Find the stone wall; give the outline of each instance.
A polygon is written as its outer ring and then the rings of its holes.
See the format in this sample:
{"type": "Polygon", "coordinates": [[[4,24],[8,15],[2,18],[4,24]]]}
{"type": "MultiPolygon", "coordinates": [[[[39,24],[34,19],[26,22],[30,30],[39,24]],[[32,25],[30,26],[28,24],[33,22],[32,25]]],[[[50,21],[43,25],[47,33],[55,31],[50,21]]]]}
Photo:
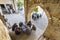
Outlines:
{"type": "Polygon", "coordinates": [[[1,20],[0,18],[0,40],[11,40],[7,29],[1,20]]]}

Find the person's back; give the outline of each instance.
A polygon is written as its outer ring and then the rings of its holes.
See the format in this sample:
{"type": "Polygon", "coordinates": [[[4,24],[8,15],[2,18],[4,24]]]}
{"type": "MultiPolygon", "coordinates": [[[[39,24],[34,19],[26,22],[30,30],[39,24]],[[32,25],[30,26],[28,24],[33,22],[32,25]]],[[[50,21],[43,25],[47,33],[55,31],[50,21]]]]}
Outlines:
{"type": "Polygon", "coordinates": [[[35,25],[32,25],[32,30],[36,30],[36,29],[35,25]]]}
{"type": "Polygon", "coordinates": [[[30,28],[32,24],[30,20],[27,24],[30,28]]]}
{"type": "Polygon", "coordinates": [[[18,35],[22,32],[21,31],[19,27],[16,27],[15,30],[15,34],[18,35]]]}
{"type": "Polygon", "coordinates": [[[8,19],[4,17],[6,16],[2,15],[3,18],[6,23],[8,19]]]}
{"type": "Polygon", "coordinates": [[[25,32],[27,28],[26,25],[22,25],[22,29],[24,33],[25,32]]]}
{"type": "Polygon", "coordinates": [[[15,23],[12,27],[12,31],[14,31],[16,27],[17,27],[19,26],[15,23]]]}
{"type": "Polygon", "coordinates": [[[20,21],[19,25],[22,31],[25,32],[26,30],[26,25],[25,25],[21,22],[20,21]]]}
{"type": "Polygon", "coordinates": [[[36,30],[36,29],[35,25],[32,24],[30,20],[27,24],[29,30],[36,30]]]}
{"type": "Polygon", "coordinates": [[[29,35],[31,34],[32,30],[32,28],[27,25],[26,34],[29,35]]]}

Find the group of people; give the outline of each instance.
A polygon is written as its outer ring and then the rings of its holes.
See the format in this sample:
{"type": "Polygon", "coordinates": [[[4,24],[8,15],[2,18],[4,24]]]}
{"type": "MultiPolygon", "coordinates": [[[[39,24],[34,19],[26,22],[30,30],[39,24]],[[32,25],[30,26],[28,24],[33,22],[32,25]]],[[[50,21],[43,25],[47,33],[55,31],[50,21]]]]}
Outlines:
{"type": "Polygon", "coordinates": [[[19,27],[16,23],[12,26],[12,31],[14,31],[16,35],[19,35],[21,33],[25,33],[29,35],[30,33],[31,35],[32,30],[36,30],[36,28],[34,24],[33,26],[30,20],[29,22],[25,24],[22,22],[19,23],[19,27]]]}
{"type": "Polygon", "coordinates": [[[35,20],[40,19],[38,18],[43,16],[40,14],[40,15],[36,13],[33,13],[32,15],[32,19],[35,20]]]}
{"type": "Polygon", "coordinates": [[[14,23],[12,26],[11,28],[11,26],[7,21],[7,20],[4,16],[3,14],[4,21],[6,22],[6,26],[9,30],[10,29],[12,28],[12,32],[13,30],[17,36],[18,35],[21,33],[31,34],[32,30],[36,30],[36,29],[35,25],[32,24],[30,20],[28,23],[26,23],[20,22],[18,26],[17,23],[14,23]]]}

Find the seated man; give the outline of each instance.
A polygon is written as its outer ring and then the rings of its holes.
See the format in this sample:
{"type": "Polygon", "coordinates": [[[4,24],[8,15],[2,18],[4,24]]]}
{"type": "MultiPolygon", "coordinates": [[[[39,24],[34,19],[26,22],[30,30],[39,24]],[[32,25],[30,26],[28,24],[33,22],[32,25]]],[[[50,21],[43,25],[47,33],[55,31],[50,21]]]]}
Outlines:
{"type": "Polygon", "coordinates": [[[34,26],[31,22],[30,20],[27,24],[27,26],[29,26],[32,30],[36,30],[35,24],[34,26]]]}
{"type": "Polygon", "coordinates": [[[18,27],[16,27],[15,30],[14,30],[16,35],[19,35],[21,33],[21,29],[18,27]]]}
{"type": "Polygon", "coordinates": [[[31,32],[31,27],[29,27],[29,26],[31,25],[29,21],[28,25],[29,25],[28,27],[26,24],[25,25],[21,22],[20,21],[19,25],[23,33],[30,34],[31,32]]]}
{"type": "Polygon", "coordinates": [[[21,30],[16,23],[12,26],[12,31],[14,31],[16,35],[19,35],[21,32],[21,30]]]}
{"type": "Polygon", "coordinates": [[[4,15],[1,16],[3,17],[5,22],[7,22],[7,17],[6,19],[4,15]]]}
{"type": "Polygon", "coordinates": [[[27,25],[26,34],[29,34],[27,35],[31,34],[32,30],[32,28],[27,25]]]}
{"type": "Polygon", "coordinates": [[[12,31],[14,31],[16,27],[17,27],[19,26],[15,23],[12,27],[12,31]]]}
{"type": "Polygon", "coordinates": [[[32,24],[30,20],[27,24],[30,28],[32,24]]]}
{"type": "Polygon", "coordinates": [[[35,30],[36,29],[34,25],[32,27],[32,24],[30,20],[27,24],[26,34],[27,32],[27,34],[31,34],[32,30],[35,30]]]}
{"type": "Polygon", "coordinates": [[[36,29],[35,25],[32,25],[32,30],[36,30],[36,29]]]}
{"type": "Polygon", "coordinates": [[[24,32],[26,31],[26,25],[25,25],[21,22],[20,21],[19,26],[23,33],[24,32]]]}

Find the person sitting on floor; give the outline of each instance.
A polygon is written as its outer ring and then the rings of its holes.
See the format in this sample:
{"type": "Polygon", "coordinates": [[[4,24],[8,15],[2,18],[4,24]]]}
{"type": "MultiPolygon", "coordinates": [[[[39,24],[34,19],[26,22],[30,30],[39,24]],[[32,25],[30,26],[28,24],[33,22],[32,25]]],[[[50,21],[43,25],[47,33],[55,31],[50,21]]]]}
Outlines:
{"type": "Polygon", "coordinates": [[[32,30],[36,30],[36,29],[35,25],[32,25],[32,30]]]}
{"type": "MultiPolygon", "coordinates": [[[[22,30],[22,32],[27,34],[27,35],[31,33],[31,27],[27,26],[27,25],[22,23],[21,21],[19,24],[19,25],[22,30]]],[[[30,22],[29,21],[29,23],[30,23],[30,22]]]]}
{"type": "Polygon", "coordinates": [[[30,20],[27,24],[30,28],[32,24],[30,20]]]}
{"type": "Polygon", "coordinates": [[[12,31],[14,31],[17,26],[18,28],[18,26],[15,22],[14,25],[12,27],[12,31]]]}
{"type": "Polygon", "coordinates": [[[30,29],[35,30],[36,30],[35,24],[34,26],[31,22],[30,20],[27,24],[28,27],[29,25],[30,29]]]}
{"type": "Polygon", "coordinates": [[[6,23],[8,19],[4,17],[6,16],[2,15],[3,18],[6,23]]]}
{"type": "Polygon", "coordinates": [[[18,27],[16,27],[15,30],[14,30],[16,35],[20,35],[21,31],[22,30],[18,27]]]}
{"type": "Polygon", "coordinates": [[[31,34],[32,30],[31,24],[32,25],[31,21],[30,20],[27,24],[26,34],[29,34],[27,35],[31,34]]]}
{"type": "Polygon", "coordinates": [[[17,24],[15,23],[12,27],[12,31],[14,31],[16,35],[18,35],[22,32],[21,31],[17,24]]]}
{"type": "Polygon", "coordinates": [[[27,26],[26,28],[26,24],[25,26],[22,21],[21,23],[20,21],[19,26],[23,33],[24,31],[25,33],[27,26]]]}

